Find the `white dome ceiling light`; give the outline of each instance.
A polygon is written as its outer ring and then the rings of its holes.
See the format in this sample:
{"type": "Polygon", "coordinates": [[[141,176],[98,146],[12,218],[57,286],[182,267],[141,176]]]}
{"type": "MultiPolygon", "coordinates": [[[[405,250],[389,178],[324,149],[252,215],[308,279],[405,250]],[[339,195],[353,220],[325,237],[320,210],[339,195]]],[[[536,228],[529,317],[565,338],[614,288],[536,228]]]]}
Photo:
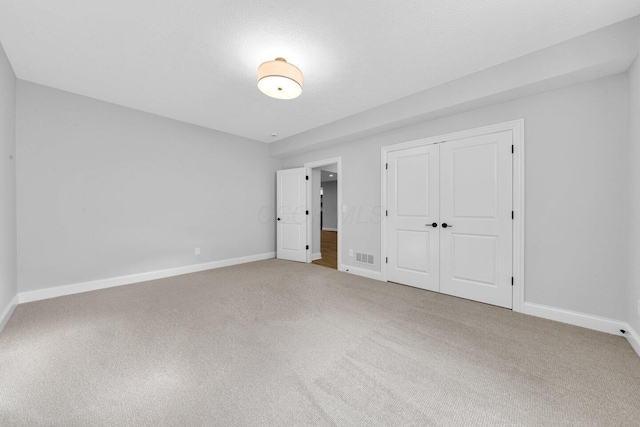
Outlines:
{"type": "Polygon", "coordinates": [[[271,97],[279,99],[292,99],[298,97],[302,93],[303,77],[301,70],[289,63],[283,58],[277,58],[273,61],[265,62],[258,67],[258,88],[265,94],[271,97]]]}

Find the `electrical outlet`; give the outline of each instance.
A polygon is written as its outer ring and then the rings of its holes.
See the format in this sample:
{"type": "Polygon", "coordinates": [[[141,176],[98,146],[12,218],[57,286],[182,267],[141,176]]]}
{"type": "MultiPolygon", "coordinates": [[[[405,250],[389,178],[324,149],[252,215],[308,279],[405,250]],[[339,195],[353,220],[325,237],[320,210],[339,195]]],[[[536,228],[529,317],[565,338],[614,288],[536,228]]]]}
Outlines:
{"type": "Polygon", "coordinates": [[[198,247],[199,248],[195,248],[194,254],[196,255],[200,255],[200,248],[198,247]]]}
{"type": "Polygon", "coordinates": [[[352,257],[354,256],[354,252],[353,249],[349,249],[349,256],[352,257]]]}

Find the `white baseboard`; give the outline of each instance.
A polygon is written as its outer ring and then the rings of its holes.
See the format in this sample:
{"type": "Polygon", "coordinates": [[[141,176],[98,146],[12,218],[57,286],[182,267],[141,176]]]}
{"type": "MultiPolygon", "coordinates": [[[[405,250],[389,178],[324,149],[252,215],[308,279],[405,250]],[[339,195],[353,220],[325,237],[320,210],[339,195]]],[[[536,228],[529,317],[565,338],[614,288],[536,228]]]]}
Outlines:
{"type": "Polygon", "coordinates": [[[597,316],[572,311],[538,304],[525,301],[524,306],[523,313],[556,321],[616,335],[624,335],[619,331],[622,329],[626,330],[630,327],[624,322],[597,316]]]}
{"type": "Polygon", "coordinates": [[[336,228],[332,228],[324,227],[323,226],[322,231],[329,231],[336,232],[339,230],[336,228]]]}
{"type": "Polygon", "coordinates": [[[312,254],[312,258],[311,256],[312,261],[322,259],[322,254],[320,253],[319,253],[312,254]]]}
{"type": "Polygon", "coordinates": [[[640,355],[640,335],[629,326],[631,325],[627,325],[625,329],[626,333],[624,334],[627,339],[638,355],[639,357],[640,355]]]}
{"type": "Polygon", "coordinates": [[[19,303],[25,303],[68,295],[130,284],[180,275],[224,267],[273,258],[275,257],[275,252],[260,254],[237,258],[210,262],[175,268],[136,274],[67,285],[33,291],[23,292],[18,295],[19,303]]]}
{"type": "Polygon", "coordinates": [[[0,314],[0,333],[9,320],[13,312],[18,304],[19,299],[17,294],[13,298],[0,314]]]}
{"type": "Polygon", "coordinates": [[[352,274],[361,276],[376,280],[382,281],[382,273],[378,271],[374,271],[346,265],[341,265],[339,270],[343,272],[351,273],[352,274]]]}
{"type": "Polygon", "coordinates": [[[629,342],[638,355],[640,357],[640,336],[632,329],[628,323],[598,316],[562,309],[529,302],[525,302],[523,313],[530,315],[586,328],[615,335],[626,337],[629,342]],[[621,330],[625,331],[624,335],[621,330]]]}

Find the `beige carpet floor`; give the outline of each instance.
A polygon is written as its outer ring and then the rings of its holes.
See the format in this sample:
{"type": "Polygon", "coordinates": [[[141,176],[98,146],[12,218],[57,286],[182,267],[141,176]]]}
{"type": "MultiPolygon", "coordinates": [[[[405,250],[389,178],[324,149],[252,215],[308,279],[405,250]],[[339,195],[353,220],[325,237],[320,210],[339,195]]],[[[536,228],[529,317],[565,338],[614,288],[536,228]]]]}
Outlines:
{"type": "Polygon", "coordinates": [[[640,359],[623,338],[511,312],[503,309],[403,286],[374,281],[314,265],[270,260],[20,305],[0,336],[0,426],[199,425],[231,426],[390,425],[540,425],[609,426],[640,425],[640,359]]]}

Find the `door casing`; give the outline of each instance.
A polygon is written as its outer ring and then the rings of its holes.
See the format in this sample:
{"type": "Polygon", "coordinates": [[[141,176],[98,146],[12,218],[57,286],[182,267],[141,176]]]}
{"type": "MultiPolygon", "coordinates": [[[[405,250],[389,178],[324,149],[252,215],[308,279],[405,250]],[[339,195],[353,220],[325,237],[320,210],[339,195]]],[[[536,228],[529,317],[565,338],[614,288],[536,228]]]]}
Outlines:
{"type": "MultiPolygon", "coordinates": [[[[382,213],[387,209],[387,176],[386,171],[387,157],[390,152],[427,145],[436,144],[459,139],[506,131],[511,130],[514,149],[513,156],[513,208],[514,212],[513,229],[513,296],[512,311],[523,312],[524,306],[524,294],[525,290],[524,269],[525,246],[524,242],[525,206],[525,173],[524,119],[512,121],[447,134],[381,147],[381,201],[382,213]]],[[[381,252],[383,261],[388,255],[387,238],[387,229],[388,223],[386,217],[382,215],[381,228],[381,252]]],[[[381,264],[382,281],[388,281],[388,271],[386,262],[381,264]]]]}
{"type": "MultiPolygon", "coordinates": [[[[338,224],[337,229],[337,251],[338,271],[345,271],[345,268],[342,263],[342,227],[343,213],[342,190],[342,183],[343,179],[342,172],[342,156],[304,163],[304,167],[310,170],[320,167],[332,165],[336,164],[338,177],[337,188],[337,206],[338,210],[337,215],[337,220],[338,224]]],[[[311,247],[312,243],[312,228],[311,224],[313,212],[309,212],[312,214],[308,216],[307,237],[307,242],[311,247]]],[[[307,206],[309,210],[313,210],[312,194],[310,190],[307,194],[307,206]]],[[[308,264],[312,261],[311,256],[311,251],[309,251],[307,260],[308,264]]]]}

